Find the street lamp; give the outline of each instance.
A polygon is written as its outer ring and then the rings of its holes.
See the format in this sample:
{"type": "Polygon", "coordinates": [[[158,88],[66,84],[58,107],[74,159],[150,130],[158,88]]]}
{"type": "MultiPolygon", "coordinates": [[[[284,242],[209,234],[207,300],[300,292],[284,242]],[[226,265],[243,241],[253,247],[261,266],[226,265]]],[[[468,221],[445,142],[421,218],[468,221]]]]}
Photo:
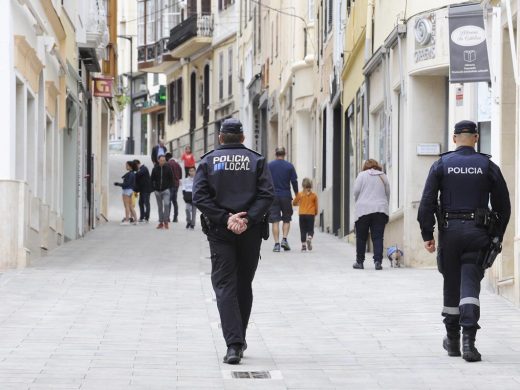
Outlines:
{"type": "Polygon", "coordinates": [[[119,38],[125,39],[130,41],[130,74],[129,78],[130,90],[130,133],[126,144],[125,153],[128,154],[134,154],[134,148],[133,125],[133,116],[134,118],[133,109],[133,36],[127,35],[118,35],[118,39],[119,38]]]}

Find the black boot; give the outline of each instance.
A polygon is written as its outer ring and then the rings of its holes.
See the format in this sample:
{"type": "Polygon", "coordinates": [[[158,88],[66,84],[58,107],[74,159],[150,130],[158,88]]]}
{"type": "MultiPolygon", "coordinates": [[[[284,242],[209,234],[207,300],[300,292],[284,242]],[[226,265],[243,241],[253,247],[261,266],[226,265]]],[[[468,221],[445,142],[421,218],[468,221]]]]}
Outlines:
{"type": "Polygon", "coordinates": [[[232,344],[228,346],[228,347],[226,355],[224,357],[223,362],[228,364],[232,364],[232,365],[240,363],[241,357],[242,348],[242,344],[232,344]]]}
{"type": "Polygon", "coordinates": [[[462,349],[463,354],[462,358],[468,362],[474,362],[481,361],[481,355],[475,347],[475,343],[476,331],[463,331],[463,336],[462,349]]]}
{"type": "Polygon", "coordinates": [[[449,356],[461,356],[460,345],[460,333],[455,334],[451,333],[452,334],[448,333],[446,337],[444,338],[443,342],[443,346],[446,351],[447,351],[449,356]]]}

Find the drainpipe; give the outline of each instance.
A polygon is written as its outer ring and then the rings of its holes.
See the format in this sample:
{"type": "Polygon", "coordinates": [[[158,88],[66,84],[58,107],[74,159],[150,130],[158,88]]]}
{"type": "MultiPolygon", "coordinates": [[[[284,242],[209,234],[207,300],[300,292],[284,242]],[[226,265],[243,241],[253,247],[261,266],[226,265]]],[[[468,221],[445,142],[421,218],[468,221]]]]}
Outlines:
{"type": "Polygon", "coordinates": [[[369,0],[367,10],[366,32],[365,55],[365,62],[369,61],[372,55],[373,28],[374,4],[374,0],[369,0]]]}

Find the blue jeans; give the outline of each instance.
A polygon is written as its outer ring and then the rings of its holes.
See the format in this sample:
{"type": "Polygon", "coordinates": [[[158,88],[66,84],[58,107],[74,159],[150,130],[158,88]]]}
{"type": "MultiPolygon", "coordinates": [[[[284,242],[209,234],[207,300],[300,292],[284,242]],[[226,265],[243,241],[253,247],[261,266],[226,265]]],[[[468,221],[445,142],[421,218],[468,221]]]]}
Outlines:
{"type": "Polygon", "coordinates": [[[140,216],[140,220],[144,220],[148,221],[150,217],[150,193],[139,192],[139,202],[140,216]]]}
{"type": "Polygon", "coordinates": [[[385,226],[388,221],[388,216],[383,213],[372,213],[361,217],[355,222],[356,234],[356,261],[360,263],[364,262],[365,258],[366,245],[368,238],[369,230],[370,232],[374,249],[374,254],[373,258],[375,263],[377,261],[382,262],[383,254],[383,243],[385,226]]]}

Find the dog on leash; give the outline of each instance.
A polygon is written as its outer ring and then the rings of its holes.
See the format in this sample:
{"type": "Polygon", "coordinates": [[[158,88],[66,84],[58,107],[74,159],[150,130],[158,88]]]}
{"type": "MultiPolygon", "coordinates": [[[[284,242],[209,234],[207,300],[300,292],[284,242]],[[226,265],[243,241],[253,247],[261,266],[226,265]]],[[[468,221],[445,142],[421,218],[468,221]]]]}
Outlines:
{"type": "Polygon", "coordinates": [[[397,268],[401,267],[401,260],[404,255],[403,250],[399,249],[397,245],[393,246],[392,246],[387,249],[387,256],[390,262],[391,267],[397,267],[397,268]]]}

